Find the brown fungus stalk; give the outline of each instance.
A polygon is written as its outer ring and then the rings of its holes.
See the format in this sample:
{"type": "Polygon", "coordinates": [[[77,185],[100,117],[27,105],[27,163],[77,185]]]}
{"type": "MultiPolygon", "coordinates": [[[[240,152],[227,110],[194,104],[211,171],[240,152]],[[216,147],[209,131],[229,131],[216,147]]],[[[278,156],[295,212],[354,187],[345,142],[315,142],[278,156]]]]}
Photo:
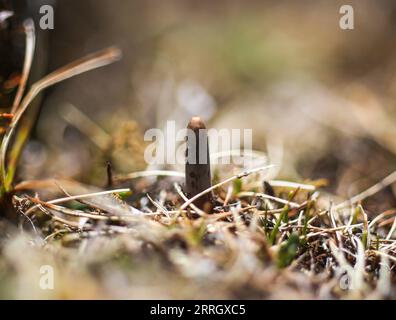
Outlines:
{"type": "MultiPolygon", "coordinates": [[[[187,127],[188,131],[187,138],[185,177],[185,186],[188,197],[193,197],[211,187],[211,180],[210,161],[207,130],[206,127],[200,117],[192,117],[187,127]]],[[[212,202],[213,200],[213,194],[210,192],[203,195],[194,201],[194,205],[208,213],[210,213],[213,206],[212,202]]]]}

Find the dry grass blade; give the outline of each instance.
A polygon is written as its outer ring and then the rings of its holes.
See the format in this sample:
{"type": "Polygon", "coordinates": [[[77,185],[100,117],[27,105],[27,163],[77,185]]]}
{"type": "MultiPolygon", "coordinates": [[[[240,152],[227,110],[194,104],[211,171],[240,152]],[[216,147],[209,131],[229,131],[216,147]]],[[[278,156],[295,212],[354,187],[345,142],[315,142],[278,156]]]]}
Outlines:
{"type": "Polygon", "coordinates": [[[171,177],[184,178],[185,174],[182,172],[177,171],[161,170],[148,170],[144,171],[140,171],[134,172],[124,175],[119,175],[114,177],[114,182],[122,182],[130,180],[135,179],[152,176],[166,176],[171,177]]]}
{"type": "Polygon", "coordinates": [[[396,182],[396,171],[395,171],[376,184],[364,191],[348,200],[341,203],[335,206],[334,207],[335,210],[342,209],[346,207],[351,206],[377,193],[388,186],[396,182]]]}
{"type": "Polygon", "coordinates": [[[56,212],[58,212],[67,216],[83,218],[91,219],[104,220],[108,220],[109,218],[110,217],[104,215],[100,215],[97,213],[88,213],[83,211],[70,209],[68,208],[52,204],[48,202],[42,201],[36,198],[30,197],[29,196],[29,200],[36,204],[35,208],[45,207],[56,212]]]}
{"type": "Polygon", "coordinates": [[[167,216],[168,218],[170,217],[168,212],[167,209],[162,206],[151,198],[149,194],[146,194],[146,196],[149,200],[159,211],[160,212],[167,216]]]}
{"type": "Polygon", "coordinates": [[[387,236],[386,235],[386,240],[390,240],[394,233],[395,233],[396,229],[396,217],[393,221],[392,227],[391,228],[387,236]]]}
{"type": "MultiPolygon", "coordinates": [[[[182,188],[176,183],[174,183],[174,187],[177,192],[182,198],[184,201],[188,201],[188,199],[184,193],[182,192],[182,188]]],[[[196,213],[202,216],[205,216],[206,214],[205,212],[197,207],[192,203],[190,206],[196,213]]]]}
{"type": "Polygon", "coordinates": [[[24,27],[26,36],[25,47],[25,55],[24,64],[20,81],[16,95],[13,104],[11,111],[11,114],[14,114],[17,110],[19,106],[24,93],[29,76],[31,68],[34,55],[36,37],[35,39],[35,32],[33,20],[29,19],[24,22],[24,27]]]}
{"type": "Polygon", "coordinates": [[[237,195],[240,197],[259,197],[277,202],[283,204],[288,205],[292,208],[300,208],[301,206],[300,204],[286,200],[276,197],[271,196],[263,193],[251,192],[245,191],[247,192],[241,192],[237,195]]]}
{"type": "Polygon", "coordinates": [[[94,121],[84,113],[72,104],[69,103],[60,108],[59,112],[63,119],[71,125],[76,128],[87,137],[100,149],[104,151],[108,149],[111,144],[112,140],[111,136],[106,132],[94,121]]]}
{"type": "MultiPolygon", "coordinates": [[[[128,192],[131,190],[127,188],[123,188],[125,189],[118,189],[99,192],[86,194],[71,196],[69,196],[52,200],[46,201],[47,204],[58,204],[74,200],[78,200],[96,197],[111,194],[115,194],[124,192],[128,192]]],[[[25,215],[30,216],[28,215],[38,207],[32,206],[28,211],[27,210],[25,215]]]]}

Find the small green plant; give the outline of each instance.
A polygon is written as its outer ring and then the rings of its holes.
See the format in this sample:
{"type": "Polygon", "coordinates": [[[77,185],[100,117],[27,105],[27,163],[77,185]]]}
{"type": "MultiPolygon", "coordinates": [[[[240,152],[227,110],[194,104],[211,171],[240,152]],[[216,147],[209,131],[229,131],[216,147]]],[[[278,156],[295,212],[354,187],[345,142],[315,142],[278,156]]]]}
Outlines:
{"type": "Polygon", "coordinates": [[[280,268],[284,268],[291,264],[291,263],[297,255],[300,242],[298,234],[292,233],[294,234],[291,234],[287,242],[281,246],[278,253],[277,266],[280,268]]]}
{"type": "Polygon", "coordinates": [[[290,210],[289,205],[286,204],[283,209],[279,217],[276,221],[275,225],[270,235],[269,241],[271,245],[274,245],[276,240],[277,235],[279,232],[279,228],[281,224],[281,222],[285,220],[285,218],[288,214],[290,210]]]}

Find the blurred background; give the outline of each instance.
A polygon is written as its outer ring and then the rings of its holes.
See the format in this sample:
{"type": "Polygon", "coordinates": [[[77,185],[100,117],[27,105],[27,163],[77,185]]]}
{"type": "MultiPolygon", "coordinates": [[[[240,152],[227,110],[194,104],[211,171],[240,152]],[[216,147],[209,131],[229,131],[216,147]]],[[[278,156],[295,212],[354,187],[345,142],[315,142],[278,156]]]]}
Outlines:
{"type": "MultiPolygon", "coordinates": [[[[60,0],[51,2],[55,10],[55,30],[38,30],[35,78],[96,50],[112,45],[120,46],[124,58],[119,62],[66,81],[49,90],[44,94],[38,123],[24,153],[19,178],[68,177],[95,184],[103,184],[105,180],[105,163],[110,160],[118,173],[145,169],[143,136],[146,129],[163,127],[166,120],[175,120],[183,128],[191,115],[201,115],[212,128],[253,128],[253,148],[267,153],[271,162],[279,165],[272,177],[300,181],[306,181],[323,178],[329,180],[325,190],[344,198],[350,196],[380,180],[396,168],[396,51],[396,2],[391,0],[317,1],[190,1],[60,0]],[[340,8],[344,3],[354,7],[354,30],[341,30],[339,26],[340,8]]],[[[390,187],[373,198],[368,210],[382,210],[396,205],[395,191],[390,187]]],[[[31,0],[20,12],[39,20],[37,8],[49,1],[31,0]]]]}

